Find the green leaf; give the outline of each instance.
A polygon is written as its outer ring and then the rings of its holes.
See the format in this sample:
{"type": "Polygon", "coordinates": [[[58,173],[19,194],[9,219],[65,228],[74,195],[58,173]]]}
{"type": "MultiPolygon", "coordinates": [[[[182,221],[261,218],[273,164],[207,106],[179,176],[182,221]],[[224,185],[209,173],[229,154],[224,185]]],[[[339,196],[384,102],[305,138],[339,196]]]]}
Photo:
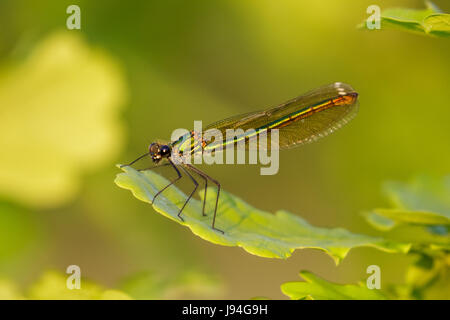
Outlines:
{"type": "Polygon", "coordinates": [[[206,298],[210,299],[215,296],[218,297],[223,291],[222,283],[217,278],[204,273],[189,271],[185,271],[180,274],[165,276],[150,272],[142,272],[134,275],[126,279],[121,287],[125,292],[135,299],[179,299],[187,296],[198,298],[206,298]]]}
{"type": "Polygon", "coordinates": [[[431,212],[425,211],[410,211],[402,209],[376,209],[372,210],[373,215],[374,214],[382,217],[387,218],[385,223],[390,225],[392,227],[397,223],[405,223],[423,225],[446,225],[450,224],[450,219],[438,213],[431,212]],[[387,222],[390,221],[391,223],[387,222]]]}
{"type": "MultiPolygon", "coordinates": [[[[188,197],[176,187],[170,187],[159,196],[153,205],[154,209],[164,216],[190,228],[193,233],[204,239],[213,243],[228,246],[240,246],[249,253],[263,257],[276,258],[288,258],[295,249],[310,248],[324,251],[334,258],[336,263],[343,259],[351,248],[362,246],[370,246],[387,251],[400,251],[405,252],[409,249],[409,245],[386,241],[382,238],[378,238],[355,234],[341,228],[331,229],[314,227],[301,218],[285,211],[279,211],[274,214],[257,209],[225,191],[221,191],[216,221],[216,227],[224,231],[224,234],[216,231],[211,228],[213,206],[216,194],[215,189],[209,189],[207,203],[207,216],[203,217],[201,213],[201,202],[193,198],[183,211],[184,222],[177,217],[180,208],[188,197]]],[[[130,167],[122,167],[123,172],[117,175],[115,182],[118,186],[131,191],[138,200],[150,203],[156,193],[169,183],[168,180],[151,171],[138,171],[130,167]]],[[[199,197],[203,195],[202,190],[199,197]]]]}
{"type": "Polygon", "coordinates": [[[369,212],[364,213],[366,220],[373,226],[378,229],[387,232],[383,235],[390,240],[403,242],[412,243],[415,249],[419,250],[430,249],[435,250],[450,249],[450,237],[448,236],[450,225],[450,176],[438,178],[423,175],[415,178],[409,183],[393,182],[389,182],[384,185],[384,190],[391,202],[397,208],[393,209],[375,209],[369,212]]]}
{"type": "Polygon", "coordinates": [[[430,34],[443,37],[448,36],[450,35],[450,14],[434,14],[425,18],[423,22],[426,32],[430,34]]]}
{"type": "Polygon", "coordinates": [[[450,176],[446,176],[441,178],[437,178],[423,175],[417,177],[408,183],[396,182],[387,182],[384,186],[384,190],[388,197],[396,208],[412,211],[419,211],[435,213],[441,216],[448,221],[450,220],[450,176]]]}
{"type": "Polygon", "coordinates": [[[386,296],[376,289],[369,289],[365,286],[361,284],[359,285],[344,285],[332,283],[325,280],[307,271],[301,271],[300,275],[306,282],[288,282],[281,285],[281,291],[290,298],[295,300],[302,299],[306,299],[310,298],[320,300],[381,300],[386,299],[386,296]]]}
{"type": "Polygon", "coordinates": [[[365,218],[369,224],[373,226],[375,228],[383,231],[387,231],[390,230],[396,226],[396,222],[390,219],[376,213],[372,211],[368,212],[364,212],[362,213],[365,218]]]}
{"type": "MultiPolygon", "coordinates": [[[[407,269],[406,276],[406,283],[401,288],[403,291],[403,295],[407,298],[411,297],[417,299],[449,299],[450,295],[449,289],[450,279],[450,254],[441,251],[436,254],[431,256],[423,252],[419,254],[419,259],[407,269]]],[[[398,288],[393,287],[394,290],[399,291],[398,288]]]]}
{"type": "Polygon", "coordinates": [[[384,191],[396,209],[375,209],[364,214],[369,223],[381,230],[389,230],[400,224],[409,224],[425,226],[434,226],[434,229],[429,229],[429,231],[437,234],[446,235],[446,226],[450,226],[450,175],[439,179],[428,176],[419,176],[409,183],[393,182],[393,181],[385,183],[384,191]]]}
{"type": "Polygon", "coordinates": [[[105,289],[101,286],[81,278],[81,289],[68,289],[67,284],[67,277],[69,276],[56,271],[46,271],[39,280],[30,287],[27,298],[37,300],[95,300],[99,299],[118,300],[131,299],[128,295],[123,292],[116,290],[105,289]]]}
{"type": "MultiPolygon", "coordinates": [[[[401,224],[390,230],[385,230],[384,237],[393,241],[399,242],[410,243],[413,249],[421,251],[425,249],[440,250],[450,250],[450,238],[448,235],[448,231],[443,235],[435,232],[429,227],[417,226],[415,225],[401,224]]],[[[381,230],[381,228],[377,228],[381,230]]]]}
{"type": "MultiPolygon", "coordinates": [[[[427,0],[427,8],[419,10],[418,9],[400,8],[389,8],[381,12],[381,29],[397,29],[418,34],[442,37],[450,36],[450,15],[441,12],[434,4],[427,0]]],[[[357,26],[360,28],[368,28],[365,22],[357,26]]]]}
{"type": "Polygon", "coordinates": [[[434,226],[434,229],[429,229],[430,232],[439,234],[438,230],[439,226],[442,226],[440,234],[445,235],[446,229],[450,224],[450,175],[439,179],[428,176],[419,176],[409,183],[393,182],[393,181],[385,183],[384,191],[396,209],[375,209],[368,213],[364,213],[367,220],[375,227],[381,230],[389,230],[400,224],[407,224],[423,226],[434,226]]]}
{"type": "Polygon", "coordinates": [[[143,299],[178,299],[188,295],[195,298],[204,297],[210,298],[218,296],[223,293],[222,283],[217,278],[204,273],[192,271],[185,271],[177,275],[163,276],[159,274],[146,272],[137,274],[129,278],[124,281],[123,290],[113,289],[108,289],[91,281],[81,278],[80,289],[70,289],[66,286],[69,275],[56,271],[47,271],[34,283],[27,290],[28,294],[24,295],[21,293],[16,284],[8,279],[0,278],[0,299],[65,300],[116,300],[143,299]]]}

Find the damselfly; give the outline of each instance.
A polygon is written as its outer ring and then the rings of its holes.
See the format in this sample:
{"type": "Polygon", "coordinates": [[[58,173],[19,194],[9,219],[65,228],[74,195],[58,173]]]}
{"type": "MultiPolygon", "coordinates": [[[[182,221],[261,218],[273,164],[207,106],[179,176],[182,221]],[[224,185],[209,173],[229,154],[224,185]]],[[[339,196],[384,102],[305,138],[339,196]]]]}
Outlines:
{"type": "MultiPolygon", "coordinates": [[[[278,149],[286,149],[314,141],[331,133],[345,124],[356,115],[358,108],[358,95],[350,85],[339,82],[318,88],[278,106],[263,110],[231,117],[207,126],[204,131],[214,128],[220,131],[225,138],[227,129],[239,129],[253,133],[245,134],[237,139],[233,139],[231,143],[237,143],[243,140],[247,147],[250,136],[265,134],[270,135],[271,130],[277,129],[279,136],[278,149]],[[254,129],[252,132],[247,129],[254,129]]],[[[230,141],[208,141],[202,140],[197,143],[197,133],[192,131],[167,144],[155,142],[150,145],[148,152],[131,162],[128,166],[145,157],[149,156],[155,165],[143,170],[149,170],[164,166],[170,166],[175,170],[177,177],[171,181],[154,195],[153,202],[164,191],[182,178],[182,172],[186,174],[194,184],[194,188],[179,211],[178,216],[184,222],[181,214],[197,189],[199,184],[192,174],[196,174],[204,179],[205,184],[202,213],[204,217],[208,180],[217,186],[217,192],[212,223],[212,228],[223,233],[220,229],[215,228],[215,223],[221,186],[219,182],[189,163],[178,162],[174,161],[174,156],[179,156],[183,151],[182,145],[190,145],[189,152],[191,156],[204,151],[212,146],[229,145],[230,141]]]]}

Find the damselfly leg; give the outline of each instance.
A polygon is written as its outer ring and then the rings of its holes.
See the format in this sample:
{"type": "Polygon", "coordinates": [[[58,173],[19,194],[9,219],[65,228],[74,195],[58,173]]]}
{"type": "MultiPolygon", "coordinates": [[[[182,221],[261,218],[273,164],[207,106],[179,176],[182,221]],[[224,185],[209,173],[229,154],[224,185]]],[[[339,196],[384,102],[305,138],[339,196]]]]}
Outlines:
{"type": "Polygon", "coordinates": [[[178,176],[167,185],[163,188],[157,192],[153,198],[152,202],[153,204],[155,200],[158,195],[159,195],[165,190],[176,182],[181,179],[182,176],[180,172],[176,166],[174,164],[168,157],[167,160],[168,160],[170,165],[173,167],[176,172],[178,176]]]}
{"type": "Polygon", "coordinates": [[[158,168],[165,167],[170,165],[170,163],[166,162],[164,163],[153,166],[142,169],[138,169],[137,171],[143,171],[152,170],[158,168]]]}
{"type": "Polygon", "coordinates": [[[190,200],[197,189],[198,187],[198,183],[194,178],[185,168],[181,167],[180,167],[191,179],[195,186],[191,193],[189,195],[187,199],[184,204],[180,210],[178,214],[178,216],[183,222],[184,220],[181,216],[181,214],[187,204],[190,200]]]}
{"type": "MultiPolygon", "coordinates": [[[[215,223],[217,212],[219,196],[220,196],[220,191],[221,187],[220,183],[216,180],[212,178],[205,173],[199,169],[190,164],[185,164],[186,167],[195,172],[207,180],[209,180],[215,184],[216,184],[217,188],[217,193],[215,206],[213,218],[212,227],[213,229],[218,231],[222,233],[225,233],[222,230],[215,228],[215,223]]],[[[206,200],[206,187],[205,190],[205,194],[204,203],[206,200]]]]}
{"type": "Polygon", "coordinates": [[[149,153],[146,153],[142,155],[136,159],[129,163],[128,164],[120,165],[120,168],[127,167],[125,166],[130,166],[132,165],[143,158],[149,155],[149,153]]]}

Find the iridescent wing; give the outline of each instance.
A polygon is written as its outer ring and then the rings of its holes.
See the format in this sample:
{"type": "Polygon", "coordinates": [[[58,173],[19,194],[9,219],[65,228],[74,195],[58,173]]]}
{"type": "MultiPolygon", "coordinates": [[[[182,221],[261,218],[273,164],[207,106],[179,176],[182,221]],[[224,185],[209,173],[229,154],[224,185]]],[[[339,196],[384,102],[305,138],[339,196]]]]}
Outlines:
{"type": "Polygon", "coordinates": [[[249,148],[248,139],[256,134],[250,132],[242,134],[236,138],[227,138],[227,129],[235,130],[240,129],[244,131],[254,129],[257,136],[266,132],[269,142],[272,129],[279,129],[279,148],[284,149],[312,142],[333,132],[348,122],[356,115],[358,108],[357,94],[350,85],[339,82],[318,88],[278,106],[265,110],[248,113],[231,117],[214,123],[206,127],[205,131],[215,128],[220,131],[223,137],[222,141],[207,142],[208,147],[213,149],[218,145],[237,141],[241,139],[245,141],[247,150],[249,148]]]}

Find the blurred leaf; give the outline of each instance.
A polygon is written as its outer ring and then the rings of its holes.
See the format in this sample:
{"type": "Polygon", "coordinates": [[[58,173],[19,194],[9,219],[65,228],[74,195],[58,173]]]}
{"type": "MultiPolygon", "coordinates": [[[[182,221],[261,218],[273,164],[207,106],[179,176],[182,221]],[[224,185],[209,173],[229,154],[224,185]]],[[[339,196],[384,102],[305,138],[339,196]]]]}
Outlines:
{"type": "Polygon", "coordinates": [[[35,222],[30,218],[31,213],[26,210],[5,202],[0,202],[0,265],[4,262],[8,262],[22,254],[28,249],[32,249],[32,244],[37,241],[38,234],[35,222]]]}
{"type": "Polygon", "coordinates": [[[424,22],[425,29],[427,33],[439,36],[445,37],[450,35],[450,14],[434,14],[425,18],[423,24],[424,22]]]}
{"type": "Polygon", "coordinates": [[[0,279],[0,299],[21,299],[46,300],[128,300],[133,298],[140,299],[171,299],[180,298],[187,294],[196,297],[208,297],[209,299],[221,293],[222,289],[222,284],[217,278],[197,272],[187,271],[175,276],[162,277],[155,274],[146,272],[138,274],[125,280],[123,288],[125,290],[109,289],[81,278],[81,289],[67,289],[67,283],[68,275],[55,271],[46,271],[36,283],[32,284],[28,291],[28,295],[24,296],[20,293],[16,285],[7,279],[0,279]]]}
{"type": "Polygon", "coordinates": [[[423,175],[418,177],[417,177],[408,183],[396,182],[387,182],[384,186],[384,190],[391,201],[397,208],[406,210],[431,212],[441,216],[449,221],[450,219],[450,176],[446,176],[441,178],[437,178],[423,175]]]}
{"type": "Polygon", "coordinates": [[[439,179],[428,176],[421,176],[416,178],[409,183],[393,182],[386,183],[384,189],[393,204],[398,209],[375,209],[364,214],[368,222],[376,228],[385,231],[384,237],[394,241],[407,242],[412,244],[411,254],[418,254],[419,258],[414,264],[408,267],[404,284],[391,286],[391,291],[400,299],[428,299],[437,298],[441,299],[449,296],[448,291],[448,285],[450,281],[449,267],[450,263],[448,252],[450,245],[449,229],[450,225],[450,175],[439,179]]]}
{"type": "Polygon", "coordinates": [[[306,282],[288,282],[281,285],[281,289],[284,294],[295,300],[302,299],[333,300],[382,300],[387,298],[377,289],[369,289],[363,285],[342,285],[329,282],[307,271],[301,271],[300,275],[306,282]]]}
{"type": "Polygon", "coordinates": [[[163,276],[149,272],[143,272],[135,275],[125,280],[122,289],[131,296],[136,299],[177,299],[184,298],[186,295],[198,298],[206,297],[209,299],[222,293],[222,284],[218,279],[207,274],[192,271],[188,271],[178,275],[163,276]]]}
{"type": "Polygon", "coordinates": [[[392,220],[382,216],[372,211],[370,212],[363,212],[363,215],[369,224],[373,226],[375,228],[383,231],[387,231],[392,229],[396,224],[395,221],[392,220]]]}
{"type": "MultiPolygon", "coordinates": [[[[175,187],[171,187],[158,197],[152,207],[159,213],[177,222],[190,228],[193,233],[212,243],[229,246],[240,246],[248,252],[259,256],[273,258],[288,258],[295,249],[306,248],[318,249],[327,252],[337,263],[343,259],[351,248],[362,246],[371,246],[382,250],[394,252],[400,251],[405,252],[409,249],[409,245],[386,241],[384,239],[361,235],[353,234],[341,228],[329,229],[313,227],[301,218],[285,211],[279,211],[273,214],[254,208],[240,199],[224,191],[220,195],[219,205],[217,214],[216,227],[224,231],[224,234],[211,229],[211,213],[204,218],[201,213],[201,202],[193,198],[183,211],[184,222],[177,217],[180,207],[188,197],[175,187]]],[[[138,171],[130,167],[122,167],[123,172],[117,175],[115,182],[118,186],[131,191],[138,200],[150,203],[156,193],[168,184],[168,180],[151,171],[138,171]]],[[[207,200],[207,204],[215,204],[215,193],[211,187],[207,200]]],[[[207,212],[211,212],[214,208],[209,207],[207,212]]],[[[201,197],[204,192],[200,192],[201,197]]]]}
{"type": "MultiPolygon", "coordinates": [[[[450,15],[448,14],[440,13],[440,10],[430,1],[426,1],[427,8],[422,10],[405,8],[389,8],[381,12],[381,28],[390,29],[396,29],[415,33],[444,37],[450,36],[450,15]]],[[[365,22],[359,25],[360,28],[366,28],[367,26],[365,22]]]]}
{"type": "Polygon", "coordinates": [[[38,207],[51,207],[62,204],[72,198],[80,187],[80,173],[110,161],[122,145],[122,127],[118,119],[119,105],[123,103],[125,90],[122,76],[117,64],[104,52],[89,47],[76,32],[62,31],[51,35],[36,46],[27,59],[20,64],[11,66],[0,71],[0,148],[2,152],[0,159],[0,193],[28,205],[38,207]]]}
{"type": "Polygon", "coordinates": [[[405,223],[423,225],[446,225],[450,224],[450,218],[437,213],[432,212],[420,211],[410,211],[403,209],[373,209],[372,212],[375,215],[387,218],[386,221],[379,220],[378,223],[383,224],[386,228],[388,225],[392,227],[396,224],[393,222],[400,223],[405,223]]]}
{"type": "Polygon", "coordinates": [[[437,250],[450,249],[450,238],[448,235],[448,229],[450,225],[450,175],[439,179],[427,176],[419,176],[409,183],[393,182],[389,182],[385,184],[384,189],[390,200],[398,209],[375,209],[370,212],[363,213],[369,223],[376,228],[383,231],[389,231],[384,237],[397,241],[404,241],[414,244],[415,248],[432,248],[437,250]]]}
{"type": "Polygon", "coordinates": [[[393,290],[399,294],[401,298],[426,299],[450,299],[450,293],[449,289],[450,279],[450,256],[448,253],[440,252],[432,256],[422,252],[423,253],[419,253],[419,259],[412,265],[408,267],[406,274],[406,283],[398,288],[394,286],[393,290]]]}
{"type": "Polygon", "coordinates": [[[401,224],[389,230],[383,229],[378,226],[373,224],[373,220],[368,219],[369,223],[378,229],[386,232],[383,234],[384,238],[389,239],[393,241],[410,243],[415,250],[421,250],[428,249],[440,251],[441,250],[450,250],[450,238],[447,233],[444,235],[438,234],[432,231],[430,228],[416,225],[401,224]]]}
{"type": "Polygon", "coordinates": [[[16,285],[11,281],[7,279],[4,279],[0,278],[0,300],[17,300],[24,299],[16,285]]]}
{"type": "Polygon", "coordinates": [[[419,259],[416,263],[409,267],[406,276],[406,283],[412,283],[423,286],[427,283],[435,276],[436,272],[440,267],[433,259],[433,258],[427,255],[421,255],[419,259]]]}
{"type": "Polygon", "coordinates": [[[131,298],[126,294],[117,290],[105,290],[103,287],[86,280],[81,279],[81,289],[68,289],[66,281],[68,276],[55,271],[48,271],[34,284],[30,288],[27,298],[37,300],[81,300],[104,299],[116,300],[129,299],[131,298]]]}
{"type": "Polygon", "coordinates": [[[131,300],[131,297],[125,293],[121,291],[117,290],[113,290],[109,289],[111,290],[106,290],[101,293],[99,299],[102,300],[131,300]]]}

